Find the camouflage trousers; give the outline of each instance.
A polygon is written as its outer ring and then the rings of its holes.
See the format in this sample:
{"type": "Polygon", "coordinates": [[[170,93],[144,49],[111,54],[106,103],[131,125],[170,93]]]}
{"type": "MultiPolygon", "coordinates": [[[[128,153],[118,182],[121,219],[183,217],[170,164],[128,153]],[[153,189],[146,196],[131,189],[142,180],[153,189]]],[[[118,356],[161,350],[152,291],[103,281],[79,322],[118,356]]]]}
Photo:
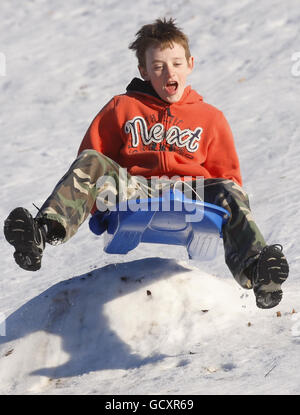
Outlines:
{"type": "MultiPolygon", "coordinates": [[[[65,242],[72,237],[91,212],[96,202],[98,210],[104,211],[119,202],[140,197],[156,196],[155,192],[163,190],[165,186],[170,186],[170,179],[158,179],[154,187],[149,185],[149,180],[138,176],[131,176],[126,169],[121,168],[116,162],[94,150],[84,150],[72,164],[67,172],[57,184],[52,193],[40,209],[38,217],[42,216],[59,222],[65,228],[65,238],[60,242],[65,242]]],[[[220,206],[228,210],[231,216],[227,223],[222,227],[225,258],[226,263],[237,282],[244,288],[252,288],[251,283],[244,271],[256,258],[266,243],[252,216],[247,195],[241,187],[231,180],[216,178],[216,179],[203,179],[202,195],[196,192],[200,199],[220,206]]]]}

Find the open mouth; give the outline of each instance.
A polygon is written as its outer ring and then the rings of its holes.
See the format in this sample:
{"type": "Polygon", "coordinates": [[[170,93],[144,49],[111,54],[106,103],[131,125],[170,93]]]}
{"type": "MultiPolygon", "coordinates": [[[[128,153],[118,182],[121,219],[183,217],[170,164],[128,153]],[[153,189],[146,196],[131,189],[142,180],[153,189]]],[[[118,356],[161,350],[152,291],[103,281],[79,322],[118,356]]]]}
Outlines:
{"type": "Polygon", "coordinates": [[[175,94],[178,88],[178,83],[175,81],[170,81],[166,84],[165,88],[166,92],[170,95],[175,94]]]}

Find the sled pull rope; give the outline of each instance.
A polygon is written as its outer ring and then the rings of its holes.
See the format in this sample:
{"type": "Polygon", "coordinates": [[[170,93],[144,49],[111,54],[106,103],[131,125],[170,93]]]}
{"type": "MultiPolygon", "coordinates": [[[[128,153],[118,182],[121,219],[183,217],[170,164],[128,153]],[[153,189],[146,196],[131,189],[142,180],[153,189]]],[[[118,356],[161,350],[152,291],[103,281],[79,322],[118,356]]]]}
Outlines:
{"type": "Polygon", "coordinates": [[[174,191],[176,187],[176,186],[178,183],[182,184],[182,183],[190,188],[195,194],[197,198],[197,200],[203,201],[199,195],[193,187],[186,182],[185,182],[181,180],[177,180],[174,184],[174,191]]]}
{"type": "MultiPolygon", "coordinates": [[[[205,201],[199,196],[199,195],[193,187],[186,182],[179,180],[177,180],[174,184],[174,191],[176,187],[176,186],[178,183],[182,183],[187,186],[195,193],[197,200],[199,200],[203,202],[205,201]]],[[[228,219],[230,216],[230,214],[226,213],[228,214],[224,213],[226,214],[223,214],[223,218],[226,219],[228,219]]]]}

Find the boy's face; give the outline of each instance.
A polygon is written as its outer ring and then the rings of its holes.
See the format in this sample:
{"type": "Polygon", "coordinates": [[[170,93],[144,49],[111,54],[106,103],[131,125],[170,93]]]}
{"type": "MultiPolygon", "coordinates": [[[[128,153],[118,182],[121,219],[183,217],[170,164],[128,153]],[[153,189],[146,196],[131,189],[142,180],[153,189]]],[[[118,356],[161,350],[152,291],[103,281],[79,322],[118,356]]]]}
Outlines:
{"type": "Polygon", "coordinates": [[[180,100],[184,91],[186,84],[186,79],[193,69],[194,63],[193,57],[190,57],[188,62],[185,55],[185,49],[179,43],[173,43],[172,46],[162,49],[158,46],[152,46],[146,49],[145,55],[146,61],[146,68],[139,67],[140,72],[144,80],[150,81],[154,89],[163,101],[174,103],[180,100]]]}

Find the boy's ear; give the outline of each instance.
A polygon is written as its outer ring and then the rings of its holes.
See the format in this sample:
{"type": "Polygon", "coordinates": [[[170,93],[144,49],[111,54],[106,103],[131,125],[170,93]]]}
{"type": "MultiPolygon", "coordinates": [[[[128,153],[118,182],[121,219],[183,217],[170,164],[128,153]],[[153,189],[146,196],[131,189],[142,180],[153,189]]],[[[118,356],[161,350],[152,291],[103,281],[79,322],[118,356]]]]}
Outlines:
{"type": "Polygon", "coordinates": [[[144,67],[140,66],[138,66],[139,71],[142,78],[146,81],[150,80],[146,69],[144,67]]]}
{"type": "Polygon", "coordinates": [[[190,56],[189,61],[188,59],[188,63],[189,73],[191,73],[194,68],[194,57],[190,56]]]}

